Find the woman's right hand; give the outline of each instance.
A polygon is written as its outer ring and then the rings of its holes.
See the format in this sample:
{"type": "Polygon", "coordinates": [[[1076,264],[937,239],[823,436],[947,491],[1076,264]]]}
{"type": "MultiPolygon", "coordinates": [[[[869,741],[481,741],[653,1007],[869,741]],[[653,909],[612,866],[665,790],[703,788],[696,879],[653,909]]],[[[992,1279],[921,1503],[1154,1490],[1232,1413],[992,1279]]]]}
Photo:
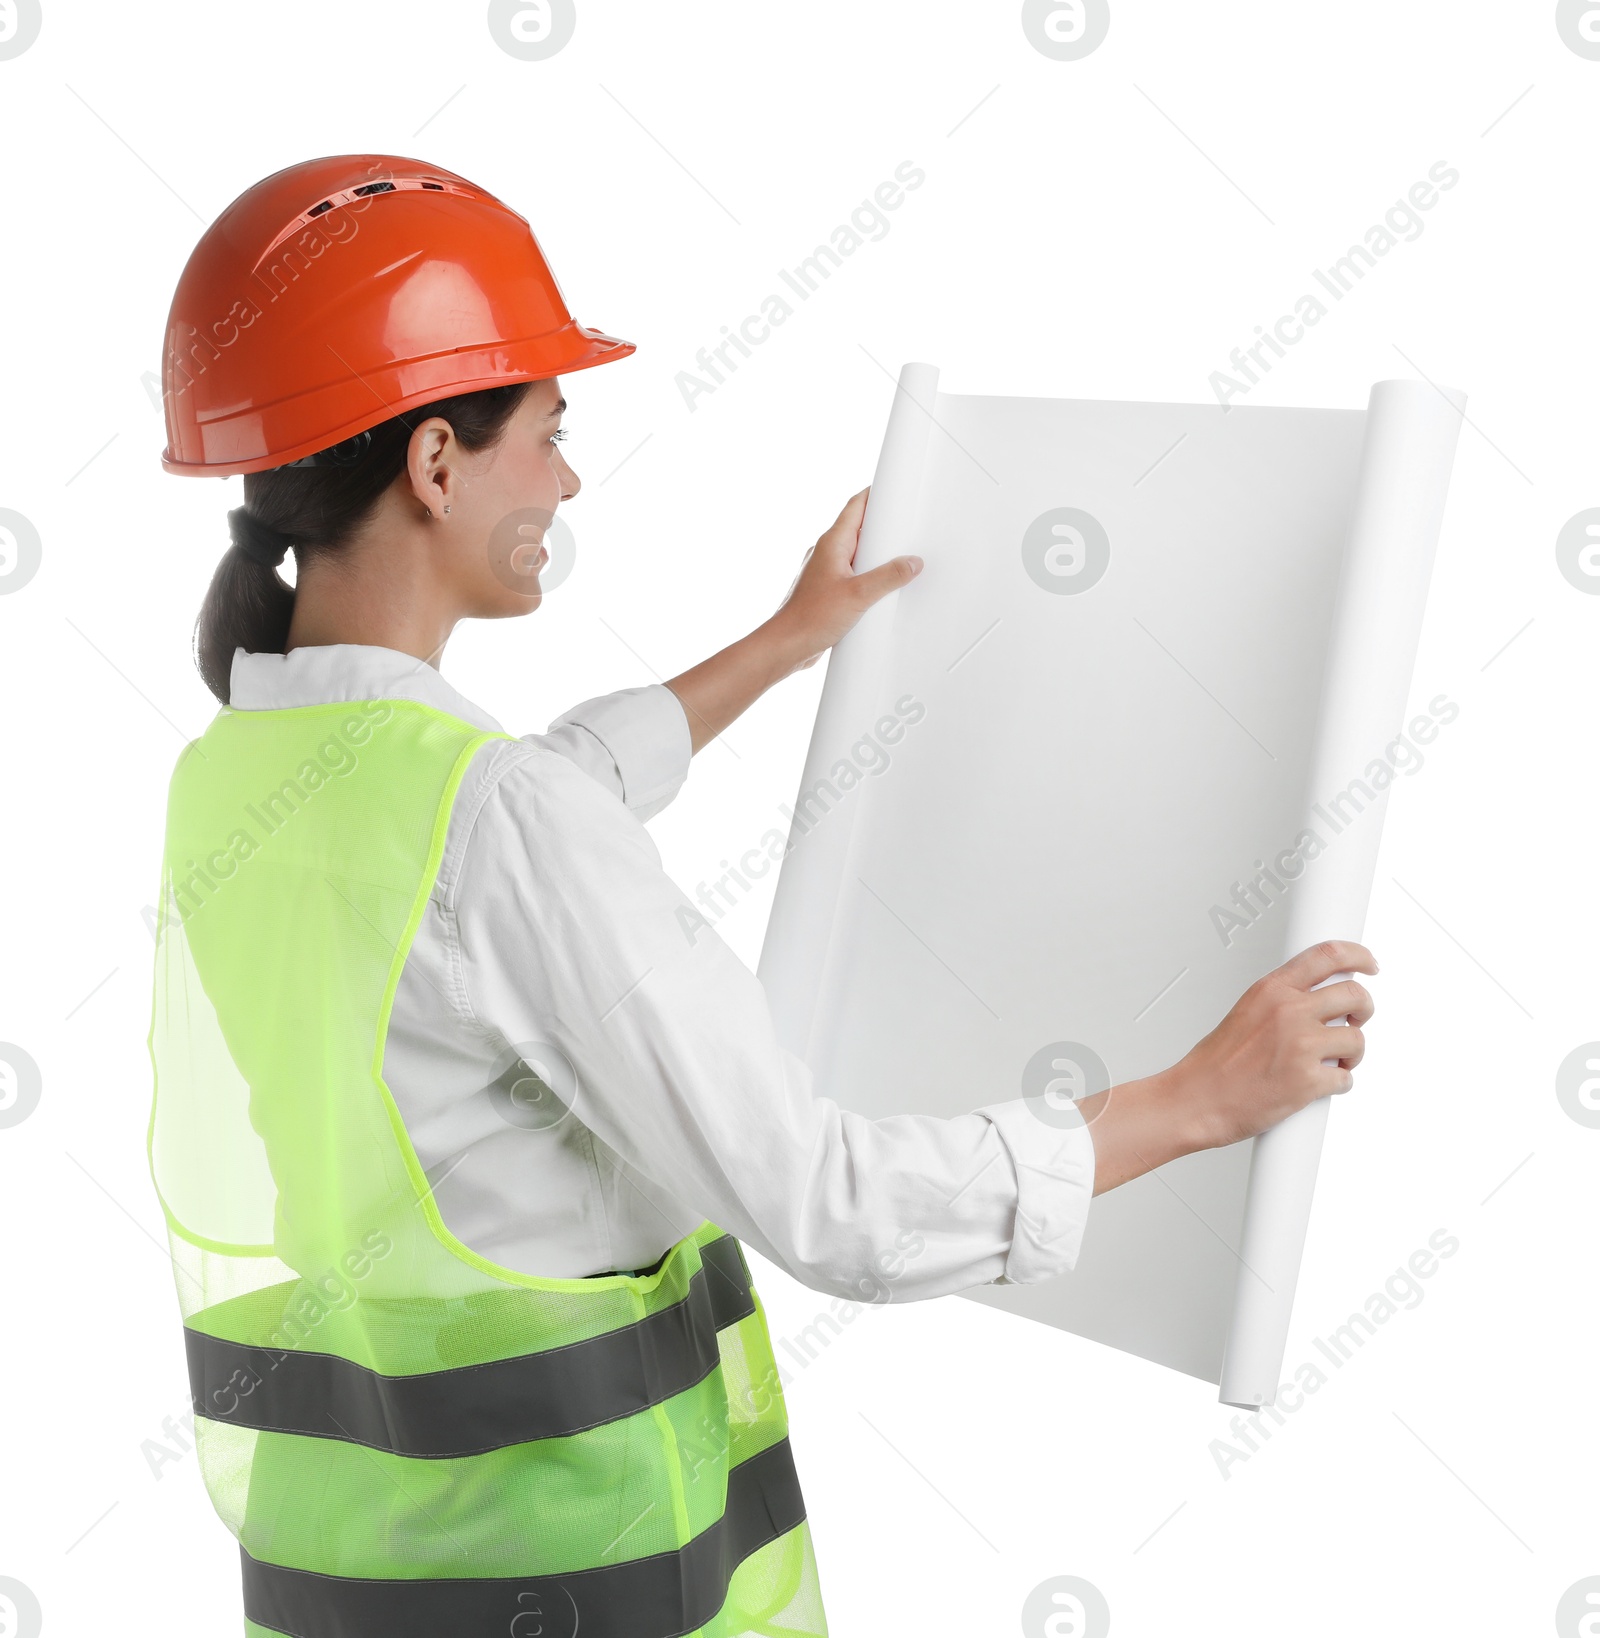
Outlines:
{"type": "Polygon", "coordinates": [[[853,627],[870,606],[922,573],[923,559],[913,555],[897,557],[868,571],[856,572],[854,564],[869,494],[864,488],[846,503],[838,518],[807,553],[798,575],[778,612],[767,623],[766,629],[782,652],[798,654],[790,669],[804,669],[812,665],[853,627]]]}
{"type": "Polygon", "coordinates": [[[1364,945],[1331,940],[1308,949],[1253,984],[1218,1025],[1171,1070],[1079,1101],[1096,1145],[1096,1194],[1184,1154],[1237,1142],[1268,1129],[1320,1097],[1348,1091],[1365,1050],[1364,1026],[1373,1015],[1374,1003],[1365,987],[1351,978],[1315,988],[1341,973],[1377,973],[1377,963],[1364,945]]]}

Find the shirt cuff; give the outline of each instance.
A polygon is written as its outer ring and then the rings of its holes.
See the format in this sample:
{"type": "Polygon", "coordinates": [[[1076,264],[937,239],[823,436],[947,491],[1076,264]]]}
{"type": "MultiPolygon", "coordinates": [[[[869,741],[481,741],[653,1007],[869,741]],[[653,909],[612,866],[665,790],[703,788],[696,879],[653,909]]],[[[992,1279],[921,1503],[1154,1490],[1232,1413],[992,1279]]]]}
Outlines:
{"type": "Polygon", "coordinates": [[[561,715],[550,726],[551,733],[566,725],[580,727],[594,736],[611,756],[621,782],[624,803],[643,821],[667,806],[687,779],[692,750],[688,721],[678,697],[662,683],[623,690],[583,702],[561,715]]]}
{"type": "Polygon", "coordinates": [[[1095,1155],[1091,1133],[1084,1122],[1058,1127],[1036,1113],[1031,1100],[1015,1099],[977,1110],[994,1125],[1012,1159],[1018,1188],[1012,1243],[998,1284],[1032,1284],[1071,1270],[1076,1266],[1094,1189],[1095,1155]]]}

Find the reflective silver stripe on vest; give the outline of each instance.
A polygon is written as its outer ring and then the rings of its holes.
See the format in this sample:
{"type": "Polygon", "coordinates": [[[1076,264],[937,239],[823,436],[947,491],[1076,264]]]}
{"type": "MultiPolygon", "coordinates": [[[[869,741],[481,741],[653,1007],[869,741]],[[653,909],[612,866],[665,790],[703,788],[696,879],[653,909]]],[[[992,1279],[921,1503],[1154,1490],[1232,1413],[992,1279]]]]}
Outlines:
{"type": "Polygon", "coordinates": [[[524,1638],[678,1638],[703,1626],[723,1607],[732,1573],[743,1560],[804,1522],[805,1508],[787,1439],[730,1469],[724,1516],[680,1549],[603,1567],[549,1577],[379,1580],[329,1576],[261,1563],[242,1550],[245,1616],[262,1627],[303,1638],[524,1638]]]}
{"type": "Polygon", "coordinates": [[[413,1375],[386,1375],[337,1355],[249,1346],[186,1328],[185,1336],[194,1413],[231,1426],[344,1440],[408,1457],[447,1458],[470,1456],[533,1440],[565,1436],[636,1414],[701,1382],[719,1363],[717,1332],[755,1313],[755,1303],[739,1243],[730,1235],[701,1246],[702,1268],[692,1275],[685,1298],[634,1323],[576,1343],[515,1357],[413,1375]]]}

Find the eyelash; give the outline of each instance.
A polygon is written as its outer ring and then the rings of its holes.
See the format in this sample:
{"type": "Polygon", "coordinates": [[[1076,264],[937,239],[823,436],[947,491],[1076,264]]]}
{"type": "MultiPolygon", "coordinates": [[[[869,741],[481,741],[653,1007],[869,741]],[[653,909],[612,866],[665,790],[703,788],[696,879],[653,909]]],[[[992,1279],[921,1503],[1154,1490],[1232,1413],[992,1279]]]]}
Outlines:
{"type": "Polygon", "coordinates": [[[562,427],[551,434],[551,442],[557,442],[564,441],[568,435],[568,429],[562,427]]]}

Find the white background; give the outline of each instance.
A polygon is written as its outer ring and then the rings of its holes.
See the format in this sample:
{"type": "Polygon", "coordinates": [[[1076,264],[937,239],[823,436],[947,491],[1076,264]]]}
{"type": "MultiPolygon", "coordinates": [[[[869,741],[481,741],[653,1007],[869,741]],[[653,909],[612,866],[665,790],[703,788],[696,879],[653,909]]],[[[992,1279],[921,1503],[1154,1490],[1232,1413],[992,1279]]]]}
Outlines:
{"type": "MultiPolygon", "coordinates": [[[[444,671],[515,731],[540,728],[574,700],[676,672],[763,620],[784,594],[803,550],[870,474],[899,365],[935,361],[948,391],[1209,401],[1208,380],[1442,159],[1462,181],[1243,402],[1364,407],[1372,380],[1420,372],[1472,395],[1412,699],[1448,693],[1462,710],[1393,799],[1367,936],[1382,964],[1369,1062],[1333,1118],[1287,1362],[1320,1361],[1327,1383],[1223,1476],[1213,1441],[1239,1442],[1210,1387],[960,1299],[873,1311],[805,1333],[833,1304],[760,1266],[835,1633],[1018,1632],[1026,1594],[1052,1575],[1082,1576],[1105,1593],[1116,1634],[1545,1633],[1570,1585],[1599,1571],[1594,1188],[1600,1138],[1557,1103],[1556,1066],[1600,1031],[1594,927],[1595,663],[1600,606],[1557,572],[1556,533],[1600,497],[1595,467],[1600,68],[1563,44],[1551,6],[1354,0],[1340,7],[1115,0],[1109,39],[1081,62],[1054,62],[1029,45],[1015,4],[581,4],[574,40],[548,62],[516,61],[491,38],[483,7],[48,3],[37,43],[0,67],[6,237],[0,260],[0,506],[30,518],[44,542],[38,575],[0,598],[7,934],[0,948],[0,1035],[38,1060],[43,1100],[1,1136],[0,1571],[34,1590],[51,1634],[105,1630],[200,1637],[237,1629],[237,1562],[189,1457],[150,1467],[187,1395],[176,1304],[143,1155],[150,934],[164,786],[174,755],[213,710],[187,655],[190,626],[241,487],[163,475],[161,418],[148,389],[173,284],[200,230],[250,181],[307,156],[364,150],[417,155],[483,182],[533,221],[579,318],[641,344],[634,359],[568,380],[578,566],[532,621],[462,630],[444,671]],[[907,159],[928,180],[735,375],[689,411],[674,381],[907,159]],[[1315,1347],[1440,1228],[1461,1248],[1339,1369],[1315,1347]]],[[[823,668],[787,682],[699,758],[688,788],[652,828],[669,870],[691,892],[775,824],[796,787],[823,668]]],[[[718,930],[753,965],[768,904],[752,896],[718,930]]],[[[1249,630],[1215,630],[1190,645],[1250,643],[1249,630]]]]}

